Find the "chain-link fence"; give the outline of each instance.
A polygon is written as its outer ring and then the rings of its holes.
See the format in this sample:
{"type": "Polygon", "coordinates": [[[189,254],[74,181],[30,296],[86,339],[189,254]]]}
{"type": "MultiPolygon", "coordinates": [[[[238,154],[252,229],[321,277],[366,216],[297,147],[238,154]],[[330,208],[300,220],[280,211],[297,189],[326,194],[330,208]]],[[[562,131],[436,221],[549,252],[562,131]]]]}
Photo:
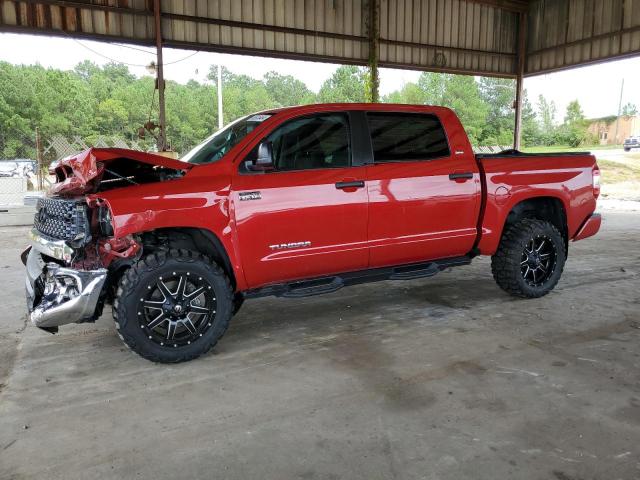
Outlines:
{"type": "Polygon", "coordinates": [[[147,149],[139,141],[133,140],[125,140],[121,138],[109,136],[99,136],[95,137],[90,140],[81,138],[80,136],[75,136],[68,138],[61,135],[56,135],[46,140],[43,146],[42,156],[49,163],[85,150],[90,147],[105,148],[119,148],[143,151],[147,149]]]}
{"type": "Polygon", "coordinates": [[[0,205],[7,206],[19,204],[31,204],[53,181],[53,177],[48,174],[49,167],[52,163],[92,147],[105,148],[119,148],[143,151],[150,149],[149,142],[144,140],[129,140],[114,136],[101,135],[90,138],[83,138],[79,136],[66,137],[62,135],[56,135],[44,139],[36,130],[33,135],[25,135],[18,138],[4,138],[0,132],[0,141],[4,158],[0,158],[0,205]]]}

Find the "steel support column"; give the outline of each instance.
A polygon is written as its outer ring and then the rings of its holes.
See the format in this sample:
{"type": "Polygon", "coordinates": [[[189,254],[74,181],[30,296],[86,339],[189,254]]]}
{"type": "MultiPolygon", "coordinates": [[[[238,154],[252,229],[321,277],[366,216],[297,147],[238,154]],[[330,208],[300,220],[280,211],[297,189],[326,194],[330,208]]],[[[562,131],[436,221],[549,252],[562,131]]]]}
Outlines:
{"type": "Polygon", "coordinates": [[[163,71],[162,37],[161,26],[161,19],[160,0],[154,0],[155,35],[156,39],[157,58],[156,73],[156,87],[158,91],[159,111],[159,133],[157,139],[157,149],[161,152],[167,150],[166,131],[165,104],[165,98],[164,93],[165,85],[163,71]]]}
{"type": "Polygon", "coordinates": [[[514,105],[515,111],[514,139],[513,144],[514,149],[520,149],[521,143],[522,111],[523,89],[523,83],[526,60],[526,35],[527,17],[526,13],[520,13],[518,19],[518,40],[517,63],[516,88],[516,93],[514,105]]]}
{"type": "Polygon", "coordinates": [[[379,102],[379,74],[378,70],[379,52],[379,45],[380,41],[379,34],[378,18],[379,8],[379,0],[369,0],[368,26],[369,42],[369,58],[368,62],[370,78],[369,93],[370,97],[369,100],[373,103],[379,102]]]}

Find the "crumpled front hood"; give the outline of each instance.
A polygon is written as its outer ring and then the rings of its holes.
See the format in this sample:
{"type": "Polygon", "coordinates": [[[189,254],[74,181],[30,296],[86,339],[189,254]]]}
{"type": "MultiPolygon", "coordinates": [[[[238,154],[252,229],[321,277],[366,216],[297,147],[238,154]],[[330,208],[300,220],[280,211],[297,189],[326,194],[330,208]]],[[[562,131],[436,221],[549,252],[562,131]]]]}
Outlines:
{"type": "MultiPolygon", "coordinates": [[[[62,159],[55,168],[56,182],[50,189],[50,194],[75,195],[96,192],[104,173],[109,170],[109,165],[117,161],[126,161],[131,167],[134,163],[147,165],[154,167],[162,167],[179,172],[184,172],[190,169],[193,165],[156,154],[117,148],[90,148],[82,152],[62,159]]],[[[124,174],[120,176],[131,183],[138,183],[127,179],[124,174]]],[[[116,171],[115,179],[120,175],[116,171]]]]}

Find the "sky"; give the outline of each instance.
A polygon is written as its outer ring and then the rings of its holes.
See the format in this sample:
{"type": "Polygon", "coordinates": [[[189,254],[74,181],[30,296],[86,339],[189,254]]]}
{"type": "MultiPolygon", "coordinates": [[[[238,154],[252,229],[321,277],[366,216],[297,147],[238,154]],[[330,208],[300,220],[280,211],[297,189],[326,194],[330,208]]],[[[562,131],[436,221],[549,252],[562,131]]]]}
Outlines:
{"type": "MultiPolygon", "coordinates": [[[[567,104],[576,98],[580,103],[586,116],[590,119],[617,114],[621,83],[624,78],[623,105],[629,101],[640,107],[640,57],[636,57],[549,74],[525,78],[524,86],[533,105],[540,94],[556,103],[558,113],[556,120],[561,123],[567,104]]],[[[138,76],[149,75],[144,66],[155,60],[155,49],[133,46],[112,44],[67,38],[49,37],[0,33],[0,61],[7,61],[14,64],[35,64],[67,70],[86,59],[101,65],[113,60],[128,64],[130,71],[138,76]]],[[[191,79],[204,81],[210,65],[220,63],[234,73],[247,75],[260,79],[266,72],[274,70],[285,75],[291,75],[301,80],[312,90],[317,92],[325,80],[329,78],[338,66],[334,64],[201,52],[164,48],[165,78],[184,83],[191,79]]],[[[384,95],[400,88],[407,82],[416,81],[421,72],[395,69],[380,69],[380,93],[384,95]]]]}

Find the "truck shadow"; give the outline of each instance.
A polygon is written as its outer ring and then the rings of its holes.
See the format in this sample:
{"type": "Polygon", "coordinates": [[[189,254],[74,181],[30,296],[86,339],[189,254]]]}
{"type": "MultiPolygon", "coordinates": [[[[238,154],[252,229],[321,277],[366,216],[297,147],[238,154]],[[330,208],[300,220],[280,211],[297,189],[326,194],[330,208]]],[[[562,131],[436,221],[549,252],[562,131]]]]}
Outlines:
{"type": "Polygon", "coordinates": [[[365,326],[373,320],[384,318],[385,322],[403,322],[432,318],[440,323],[450,314],[460,310],[472,309],[481,303],[492,302],[506,303],[517,301],[508,296],[497,287],[491,278],[468,278],[437,282],[426,280],[406,282],[384,282],[345,288],[333,294],[297,299],[276,298],[272,297],[247,301],[231,323],[229,334],[223,342],[227,342],[237,334],[244,336],[248,330],[251,334],[268,335],[290,326],[309,328],[315,331],[326,329],[329,334],[331,325],[343,321],[355,326],[365,326]]]}

